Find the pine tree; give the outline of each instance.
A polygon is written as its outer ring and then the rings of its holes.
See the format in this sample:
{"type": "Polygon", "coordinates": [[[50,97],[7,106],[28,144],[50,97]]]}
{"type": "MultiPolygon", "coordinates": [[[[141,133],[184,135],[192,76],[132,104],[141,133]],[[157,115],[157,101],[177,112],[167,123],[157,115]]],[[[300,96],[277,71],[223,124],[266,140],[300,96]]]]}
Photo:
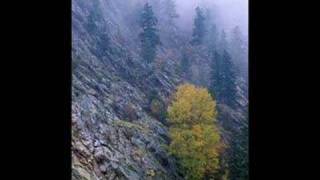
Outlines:
{"type": "Polygon", "coordinates": [[[196,16],[194,20],[194,27],[193,31],[191,44],[194,45],[199,45],[203,43],[204,38],[206,34],[206,31],[205,18],[204,14],[201,8],[199,7],[197,7],[196,10],[196,16]]]}
{"type": "Polygon", "coordinates": [[[249,147],[248,140],[249,142],[248,127],[248,118],[246,118],[244,123],[240,129],[240,131],[236,133],[232,139],[230,147],[230,156],[229,160],[230,172],[230,179],[233,180],[248,180],[249,176],[248,168],[249,164],[248,145],[249,147]]]}
{"type": "Polygon", "coordinates": [[[208,33],[207,34],[207,43],[209,50],[210,55],[211,57],[215,55],[214,54],[218,49],[218,33],[217,26],[214,24],[212,24],[209,29],[208,33]]]}
{"type": "Polygon", "coordinates": [[[245,44],[244,38],[238,25],[232,31],[230,45],[230,50],[232,58],[234,62],[237,67],[240,74],[241,75],[246,79],[247,79],[248,69],[248,52],[246,46],[246,42],[245,44]]]}
{"type": "Polygon", "coordinates": [[[210,81],[210,85],[209,90],[210,88],[210,92],[214,97],[218,98],[218,101],[220,101],[220,94],[221,90],[220,90],[222,79],[220,64],[221,64],[221,58],[220,54],[216,51],[211,51],[213,52],[211,55],[211,70],[210,81]]]}
{"type": "Polygon", "coordinates": [[[235,68],[231,60],[231,58],[229,54],[225,49],[221,55],[216,51],[212,57],[211,74],[211,83],[210,88],[211,92],[215,95],[219,103],[223,103],[228,105],[231,106],[235,105],[234,102],[235,102],[237,90],[236,89],[236,75],[234,69],[235,68]]]}
{"type": "Polygon", "coordinates": [[[240,26],[236,26],[232,31],[231,39],[231,43],[232,47],[236,47],[235,48],[231,48],[236,51],[240,51],[244,49],[244,45],[243,36],[239,27],[240,26]]]}
{"type": "Polygon", "coordinates": [[[188,78],[189,70],[190,72],[190,67],[191,65],[190,60],[186,53],[183,53],[180,65],[182,75],[183,75],[186,80],[188,78]]]}
{"type": "Polygon", "coordinates": [[[227,39],[226,35],[227,37],[225,30],[222,30],[218,43],[218,51],[222,54],[224,50],[229,51],[229,44],[227,40],[227,39]]]}
{"type": "Polygon", "coordinates": [[[95,54],[99,56],[104,56],[108,50],[111,54],[112,52],[110,48],[109,50],[110,40],[107,29],[106,23],[103,17],[101,8],[98,0],[93,0],[92,2],[92,6],[89,10],[89,14],[87,18],[86,24],[86,28],[90,34],[94,34],[96,36],[92,36],[95,38],[94,42],[96,43],[92,44],[92,47],[96,46],[95,47],[94,55],[95,54]]]}
{"type": "Polygon", "coordinates": [[[236,81],[235,68],[231,60],[231,58],[229,54],[225,49],[223,52],[221,63],[222,62],[220,67],[221,69],[221,76],[222,86],[220,94],[222,102],[223,103],[225,103],[231,106],[234,105],[234,102],[236,98],[236,81]]]}
{"type": "Polygon", "coordinates": [[[143,31],[139,34],[142,46],[141,55],[144,60],[149,64],[153,62],[156,56],[157,45],[161,45],[160,40],[158,33],[157,25],[158,21],[153,12],[152,7],[147,3],[146,3],[141,14],[140,25],[143,31]]]}
{"type": "Polygon", "coordinates": [[[178,17],[179,17],[177,13],[176,8],[175,0],[162,0],[157,3],[161,6],[157,8],[159,9],[154,11],[156,12],[156,13],[159,18],[159,29],[161,38],[164,42],[164,46],[168,48],[174,48],[180,45],[177,43],[179,39],[177,32],[178,26],[177,28],[176,21],[178,17]]]}
{"type": "Polygon", "coordinates": [[[164,0],[162,3],[162,15],[166,24],[170,26],[170,27],[175,26],[174,20],[180,16],[177,14],[175,1],[173,0],[164,0]]]}
{"type": "Polygon", "coordinates": [[[97,33],[98,29],[98,25],[97,24],[101,19],[101,11],[98,0],[93,0],[92,3],[92,7],[89,11],[88,19],[86,23],[87,28],[90,34],[94,34],[97,33]]]}

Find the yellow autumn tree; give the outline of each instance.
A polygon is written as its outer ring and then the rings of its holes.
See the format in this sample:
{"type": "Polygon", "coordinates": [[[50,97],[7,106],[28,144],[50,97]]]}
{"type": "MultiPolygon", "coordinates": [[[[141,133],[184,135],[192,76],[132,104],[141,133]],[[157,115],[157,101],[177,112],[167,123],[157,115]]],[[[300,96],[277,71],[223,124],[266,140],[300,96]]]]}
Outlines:
{"type": "Polygon", "coordinates": [[[187,179],[203,179],[205,175],[214,173],[219,168],[219,155],[223,147],[220,138],[220,133],[216,123],[216,118],[217,114],[216,109],[216,103],[205,88],[198,88],[190,84],[185,84],[178,87],[177,91],[174,96],[173,102],[168,108],[168,114],[170,125],[169,134],[171,141],[169,148],[170,153],[176,156],[179,160],[187,179]]]}

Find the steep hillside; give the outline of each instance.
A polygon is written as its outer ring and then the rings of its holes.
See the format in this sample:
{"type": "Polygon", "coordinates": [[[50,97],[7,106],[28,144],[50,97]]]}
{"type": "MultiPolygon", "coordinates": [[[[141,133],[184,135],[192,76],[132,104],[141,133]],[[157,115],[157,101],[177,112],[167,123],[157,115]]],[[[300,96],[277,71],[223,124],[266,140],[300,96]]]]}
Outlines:
{"type": "MultiPolygon", "coordinates": [[[[140,49],[138,36],[140,29],[136,22],[139,16],[139,9],[144,5],[138,0],[95,0],[91,1],[79,0],[72,0],[72,63],[73,67],[72,104],[72,176],[73,180],[109,179],[182,179],[176,166],[175,159],[169,156],[165,148],[169,141],[167,133],[168,129],[166,119],[155,116],[150,109],[153,100],[159,101],[165,108],[168,104],[172,93],[178,85],[185,81],[204,86],[208,85],[207,75],[209,70],[203,69],[209,62],[204,49],[194,49],[189,45],[187,35],[182,33],[175,27],[166,27],[160,19],[159,25],[162,44],[159,48],[155,64],[151,66],[145,63],[139,55],[140,49]],[[193,76],[187,78],[181,75],[179,67],[183,52],[193,57],[193,76]]],[[[245,91],[239,100],[242,104],[239,109],[232,109],[225,105],[220,105],[223,114],[229,117],[224,119],[221,115],[220,123],[232,129],[237,123],[241,123],[242,109],[247,105],[245,91]]]]}

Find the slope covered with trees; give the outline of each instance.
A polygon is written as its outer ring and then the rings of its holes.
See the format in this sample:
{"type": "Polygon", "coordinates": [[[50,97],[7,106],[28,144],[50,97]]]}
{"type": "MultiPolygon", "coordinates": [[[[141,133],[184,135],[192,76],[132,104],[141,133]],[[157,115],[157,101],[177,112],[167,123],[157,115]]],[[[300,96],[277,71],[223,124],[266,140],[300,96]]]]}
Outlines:
{"type": "Polygon", "coordinates": [[[239,28],[235,27],[233,32],[228,32],[217,23],[212,8],[201,6],[194,6],[193,27],[182,27],[176,24],[185,17],[178,14],[174,0],[97,0],[88,1],[82,0],[72,0],[72,154],[72,176],[73,180],[94,179],[202,179],[206,178],[240,180],[248,178],[247,110],[248,106],[247,91],[247,44],[239,28]],[[191,32],[184,30],[189,28],[191,32]]]}

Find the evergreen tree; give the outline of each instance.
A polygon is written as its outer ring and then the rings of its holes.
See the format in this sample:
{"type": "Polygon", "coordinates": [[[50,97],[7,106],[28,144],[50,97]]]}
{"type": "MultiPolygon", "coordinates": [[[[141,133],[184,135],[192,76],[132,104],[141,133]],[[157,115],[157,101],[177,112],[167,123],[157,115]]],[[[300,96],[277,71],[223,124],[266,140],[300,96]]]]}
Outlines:
{"type": "Polygon", "coordinates": [[[223,50],[229,51],[229,45],[227,40],[226,33],[223,29],[222,31],[218,42],[218,50],[221,54],[225,51],[223,50]]]}
{"type": "Polygon", "coordinates": [[[94,34],[97,33],[98,29],[98,25],[97,24],[101,19],[101,11],[98,0],[93,0],[92,3],[92,8],[90,8],[87,22],[86,23],[87,28],[90,34],[94,34]]]}
{"type": "Polygon", "coordinates": [[[226,50],[224,50],[222,55],[221,55],[217,52],[214,53],[214,56],[212,56],[211,80],[211,84],[210,87],[211,91],[217,98],[219,103],[224,103],[230,106],[233,106],[236,98],[236,92],[237,94],[236,85],[236,77],[234,69],[234,66],[231,60],[231,58],[229,54],[226,50]]]}
{"type": "Polygon", "coordinates": [[[222,86],[220,94],[222,102],[232,106],[236,98],[236,78],[234,66],[231,60],[231,58],[229,54],[226,50],[224,50],[222,56],[221,64],[220,69],[221,67],[221,76],[222,86]]]}
{"type": "Polygon", "coordinates": [[[96,36],[92,36],[96,39],[94,41],[95,43],[91,45],[95,48],[94,54],[98,55],[99,56],[103,56],[108,52],[112,53],[112,49],[109,49],[110,41],[109,35],[108,35],[106,23],[103,17],[101,8],[98,0],[93,0],[92,2],[92,6],[89,10],[89,14],[86,23],[86,28],[90,34],[94,34],[96,36]]]}
{"type": "Polygon", "coordinates": [[[230,179],[233,180],[248,180],[249,176],[248,167],[249,169],[249,160],[248,149],[249,143],[248,145],[249,138],[248,133],[248,118],[246,118],[244,125],[240,128],[240,132],[237,132],[232,139],[230,149],[230,160],[229,164],[230,170],[230,179]]]}
{"type": "Polygon", "coordinates": [[[153,12],[152,7],[147,3],[146,3],[141,14],[140,25],[143,31],[139,34],[139,36],[141,40],[142,46],[141,55],[144,60],[149,64],[153,62],[156,56],[156,51],[157,45],[161,45],[160,40],[158,33],[157,25],[158,21],[153,12]]]}
{"type": "Polygon", "coordinates": [[[197,7],[196,10],[196,16],[194,20],[194,27],[193,31],[191,44],[194,45],[198,45],[202,44],[206,33],[205,17],[203,12],[201,8],[199,7],[197,7]]]}
{"type": "Polygon", "coordinates": [[[218,32],[217,28],[215,24],[212,24],[209,29],[207,36],[207,43],[209,50],[210,55],[211,57],[214,56],[215,53],[218,49],[218,32]]]}
{"type": "Polygon", "coordinates": [[[180,66],[181,68],[181,72],[185,79],[187,79],[190,69],[191,64],[190,61],[190,60],[186,53],[183,53],[180,66]]]}
{"type": "Polygon", "coordinates": [[[175,26],[174,20],[180,16],[177,14],[175,1],[173,0],[164,0],[162,3],[162,13],[161,13],[164,19],[164,22],[168,24],[167,25],[171,26],[169,27],[175,26]]]}
{"type": "Polygon", "coordinates": [[[234,62],[237,67],[240,74],[241,75],[246,78],[247,78],[248,70],[248,54],[245,41],[244,42],[244,38],[240,30],[239,26],[236,26],[232,31],[230,45],[230,50],[232,58],[234,62]]]}
{"type": "Polygon", "coordinates": [[[178,43],[179,36],[178,38],[176,20],[179,17],[177,13],[176,8],[175,0],[162,0],[157,4],[160,4],[159,10],[155,11],[157,15],[159,18],[159,28],[161,39],[162,39],[164,43],[163,45],[168,48],[174,48],[178,46],[177,41],[178,43]]]}
{"type": "Polygon", "coordinates": [[[220,54],[216,51],[211,51],[213,52],[211,55],[211,69],[210,82],[210,86],[209,84],[210,93],[220,101],[220,94],[221,90],[220,90],[222,79],[220,64],[221,64],[221,58],[220,54]]]}
{"type": "Polygon", "coordinates": [[[235,48],[231,48],[232,50],[237,51],[242,51],[244,49],[244,45],[243,36],[239,27],[240,26],[236,26],[232,31],[231,40],[231,46],[235,48]]]}

